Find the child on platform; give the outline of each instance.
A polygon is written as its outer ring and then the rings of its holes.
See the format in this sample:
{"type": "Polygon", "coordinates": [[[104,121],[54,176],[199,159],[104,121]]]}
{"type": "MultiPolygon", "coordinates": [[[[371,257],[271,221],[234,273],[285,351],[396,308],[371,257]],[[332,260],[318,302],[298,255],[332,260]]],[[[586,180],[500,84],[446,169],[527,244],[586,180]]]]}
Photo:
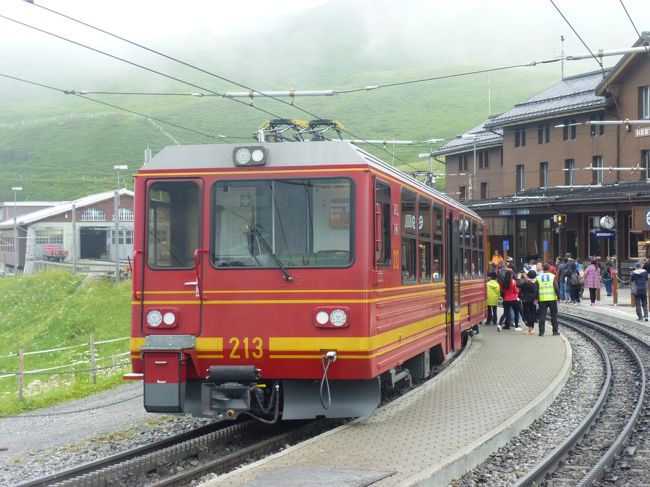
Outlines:
{"type": "Polygon", "coordinates": [[[488,325],[492,324],[497,326],[497,306],[500,295],[500,286],[497,280],[497,273],[493,271],[488,274],[489,278],[486,284],[487,308],[487,319],[486,324],[488,325]]]}

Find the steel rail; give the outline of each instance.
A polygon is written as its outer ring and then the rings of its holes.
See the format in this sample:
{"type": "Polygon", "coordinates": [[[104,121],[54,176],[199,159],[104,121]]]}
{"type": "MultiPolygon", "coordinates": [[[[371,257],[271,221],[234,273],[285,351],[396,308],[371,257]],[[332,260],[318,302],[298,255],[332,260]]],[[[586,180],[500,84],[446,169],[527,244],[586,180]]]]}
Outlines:
{"type": "Polygon", "coordinates": [[[519,487],[535,485],[539,485],[545,480],[546,476],[555,470],[558,464],[587,432],[595,422],[607,402],[607,398],[610,392],[612,383],[612,367],[609,355],[602,345],[598,343],[595,339],[583,331],[570,325],[566,322],[562,320],[562,325],[571,327],[575,331],[583,335],[597,348],[604,362],[606,374],[601,392],[598,398],[589,412],[581,422],[570,434],[566,439],[528,471],[524,476],[519,478],[513,487],[519,487]]]}
{"type": "MultiPolygon", "coordinates": [[[[625,350],[636,362],[641,376],[641,382],[638,399],[633,412],[617,437],[608,449],[576,485],[581,486],[591,485],[603,476],[604,470],[614,462],[616,456],[624,446],[641,414],[646,392],[646,376],[643,362],[634,349],[622,338],[617,336],[606,328],[614,329],[628,338],[639,342],[644,346],[650,348],[648,344],[628,333],[601,323],[583,318],[571,317],[569,322],[565,317],[562,324],[569,327],[585,336],[596,345],[600,352],[604,357],[608,355],[604,348],[585,332],[577,327],[578,325],[596,329],[610,339],[622,345],[625,350]]],[[[611,384],[611,363],[607,357],[607,374],[606,381],[608,390],[605,395],[605,386],[597,401],[585,418],[563,442],[545,457],[513,485],[518,487],[533,485],[537,485],[545,480],[547,475],[553,472],[559,463],[586,433],[588,428],[594,425],[604,407],[611,384]]]]}
{"type": "Polygon", "coordinates": [[[90,462],[65,470],[18,484],[16,487],[44,487],[63,482],[99,471],[108,469],[116,465],[122,465],[137,458],[156,453],[194,439],[216,434],[225,435],[232,434],[257,422],[251,420],[233,423],[227,420],[222,420],[145,445],[90,462]]]}

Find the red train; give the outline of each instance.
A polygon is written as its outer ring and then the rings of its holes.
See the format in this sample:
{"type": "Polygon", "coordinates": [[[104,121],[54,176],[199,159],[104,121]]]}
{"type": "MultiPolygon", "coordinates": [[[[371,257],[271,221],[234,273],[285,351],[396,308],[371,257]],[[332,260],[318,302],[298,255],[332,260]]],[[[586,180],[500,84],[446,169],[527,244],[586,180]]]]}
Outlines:
{"type": "Polygon", "coordinates": [[[485,318],[484,280],[486,237],[484,223],[475,213],[346,141],[318,141],[167,147],[143,167],[136,176],[136,193],[131,355],[133,373],[124,378],[144,380],[144,407],[151,412],[185,412],[208,416],[224,413],[232,418],[244,412],[267,420],[368,415],[378,404],[382,390],[404,380],[429,377],[433,366],[462,345],[464,335],[485,318]]]}

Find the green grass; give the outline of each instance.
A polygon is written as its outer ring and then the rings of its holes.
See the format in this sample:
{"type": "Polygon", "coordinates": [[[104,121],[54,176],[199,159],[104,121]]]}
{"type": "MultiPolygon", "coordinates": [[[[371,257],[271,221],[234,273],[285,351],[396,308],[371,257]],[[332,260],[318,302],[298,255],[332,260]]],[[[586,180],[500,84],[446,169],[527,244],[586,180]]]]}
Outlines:
{"type": "MultiPolygon", "coordinates": [[[[0,358],[0,370],[11,372],[18,370],[17,352],[21,346],[27,352],[65,347],[89,343],[90,334],[94,333],[95,342],[129,336],[130,309],[128,281],[118,284],[104,280],[84,281],[84,276],[55,272],[48,272],[35,275],[0,279],[0,356],[15,355],[7,358],[0,358]]],[[[18,380],[14,377],[0,379],[0,415],[10,415],[89,395],[122,384],[121,375],[129,366],[98,371],[97,384],[92,383],[88,364],[84,363],[72,368],[66,368],[41,374],[25,376],[24,401],[18,401],[18,380]],[[59,374],[60,371],[76,371],[76,374],[59,374]]],[[[88,360],[90,353],[88,345],[68,350],[25,356],[25,370],[34,370],[88,360]]],[[[128,360],[128,356],[116,357],[128,350],[128,339],[97,345],[98,367],[107,366],[128,360]]]]}

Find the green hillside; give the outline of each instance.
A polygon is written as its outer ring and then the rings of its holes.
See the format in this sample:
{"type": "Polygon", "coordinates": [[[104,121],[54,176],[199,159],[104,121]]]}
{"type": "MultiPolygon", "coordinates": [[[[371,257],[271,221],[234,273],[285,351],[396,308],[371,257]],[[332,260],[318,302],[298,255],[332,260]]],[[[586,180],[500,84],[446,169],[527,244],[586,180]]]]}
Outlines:
{"type": "MultiPolygon", "coordinates": [[[[12,199],[11,185],[22,185],[21,200],[61,200],[115,188],[116,175],[112,165],[128,163],[131,172],[140,167],[147,145],[155,153],[166,145],[241,141],[271,116],[248,106],[248,98],[239,103],[218,97],[87,95],[98,100],[213,135],[219,134],[241,138],[217,139],[184,130],[76,97],[0,78],[0,171],[5,184],[0,186],[0,201],[12,199]]],[[[513,63],[509,60],[500,63],[480,66],[463,65],[463,56],[455,56],[454,66],[440,60],[451,58],[448,48],[423,31],[421,42],[414,44],[398,30],[379,33],[345,2],[332,1],[324,6],[286,19],[282,25],[272,25],[252,36],[244,35],[237,39],[198,32],[156,47],[209,71],[259,90],[288,90],[347,89],[456,74],[513,63]]],[[[558,69],[539,66],[419,83],[329,97],[297,98],[293,107],[273,101],[256,98],[253,104],[282,118],[312,119],[297,106],[320,117],[340,120],[349,132],[345,138],[422,140],[453,137],[486,119],[537,93],[559,79],[558,69]]],[[[72,64],[71,70],[28,71],[25,76],[33,81],[65,89],[99,91],[189,93],[206,90],[172,81],[96,55],[101,64],[94,70],[72,64]]],[[[245,89],[152,55],[141,63],[215,92],[241,91],[245,89]]],[[[428,167],[428,161],[418,159],[418,153],[429,151],[427,146],[378,148],[363,146],[379,157],[409,170],[428,167]]],[[[129,47],[127,58],[137,57],[138,49],[129,47]]]]}
{"type": "MultiPolygon", "coordinates": [[[[0,279],[0,374],[18,371],[18,347],[24,347],[25,352],[31,352],[83,345],[56,352],[25,356],[25,370],[37,370],[89,360],[89,337],[92,332],[96,341],[128,337],[130,329],[129,281],[117,284],[104,280],[84,281],[84,276],[66,273],[49,272],[31,276],[0,279]]],[[[89,394],[121,382],[122,369],[105,369],[100,372],[97,385],[92,385],[86,363],[70,368],[57,369],[37,375],[27,375],[25,383],[25,400],[20,404],[17,399],[17,379],[13,377],[0,378],[0,415],[43,406],[53,402],[89,394]],[[75,370],[79,374],[69,374],[75,370]]],[[[128,351],[128,339],[97,345],[98,366],[103,367],[128,360],[128,356],[119,355],[128,351]]]]}

